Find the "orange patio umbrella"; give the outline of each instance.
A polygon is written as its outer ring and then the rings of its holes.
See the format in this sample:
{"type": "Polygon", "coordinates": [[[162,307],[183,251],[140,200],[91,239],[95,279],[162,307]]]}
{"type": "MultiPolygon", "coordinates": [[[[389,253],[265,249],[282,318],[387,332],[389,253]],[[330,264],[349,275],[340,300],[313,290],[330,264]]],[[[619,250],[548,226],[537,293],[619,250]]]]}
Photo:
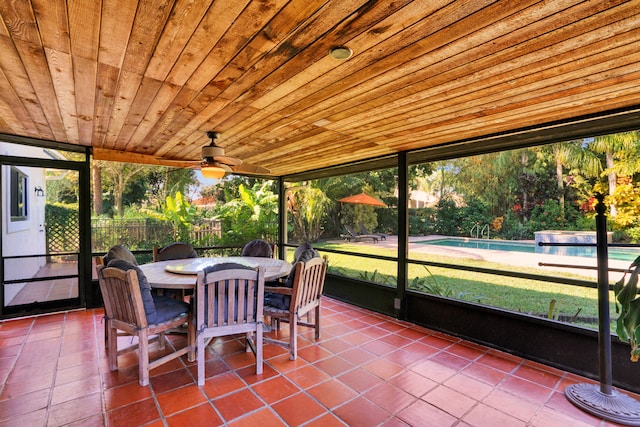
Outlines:
{"type": "Polygon", "coordinates": [[[385,203],[378,199],[368,195],[363,192],[363,193],[342,198],[338,200],[339,202],[357,204],[362,204],[375,206],[380,207],[388,207],[385,203]]]}

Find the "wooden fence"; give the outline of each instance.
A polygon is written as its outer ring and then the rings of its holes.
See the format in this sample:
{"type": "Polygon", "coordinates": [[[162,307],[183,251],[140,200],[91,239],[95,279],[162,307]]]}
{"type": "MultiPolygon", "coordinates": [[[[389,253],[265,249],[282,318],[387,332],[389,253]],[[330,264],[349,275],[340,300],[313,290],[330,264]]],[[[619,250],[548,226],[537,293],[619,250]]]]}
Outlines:
{"type": "MultiPolygon", "coordinates": [[[[173,224],[169,222],[150,218],[132,219],[111,219],[97,218],[92,220],[92,252],[106,251],[115,244],[122,244],[131,249],[151,249],[155,245],[161,247],[176,240],[173,224]]],[[[189,243],[196,245],[209,244],[213,243],[213,236],[221,237],[221,223],[217,221],[204,221],[192,225],[189,235],[189,243]]]]}

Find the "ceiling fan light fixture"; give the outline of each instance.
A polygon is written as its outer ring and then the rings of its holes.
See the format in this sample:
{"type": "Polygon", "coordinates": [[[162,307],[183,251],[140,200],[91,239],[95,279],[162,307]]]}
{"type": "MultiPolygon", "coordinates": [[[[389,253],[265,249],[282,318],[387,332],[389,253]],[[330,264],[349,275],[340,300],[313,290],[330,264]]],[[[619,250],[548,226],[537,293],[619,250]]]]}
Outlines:
{"type": "Polygon", "coordinates": [[[338,60],[344,60],[348,59],[352,56],[353,52],[349,47],[343,46],[335,46],[337,47],[332,47],[329,52],[330,56],[338,60]]]}
{"type": "Polygon", "coordinates": [[[225,176],[226,170],[218,165],[213,164],[209,164],[201,167],[201,171],[202,175],[206,178],[213,179],[219,179],[225,176]]]}

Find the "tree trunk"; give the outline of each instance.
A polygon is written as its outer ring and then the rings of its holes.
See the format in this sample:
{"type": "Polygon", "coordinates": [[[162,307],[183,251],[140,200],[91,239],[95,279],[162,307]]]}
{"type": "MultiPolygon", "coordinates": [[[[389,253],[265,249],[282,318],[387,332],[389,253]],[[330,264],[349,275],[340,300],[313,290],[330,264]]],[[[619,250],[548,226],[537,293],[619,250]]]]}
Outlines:
{"type": "MultiPolygon", "coordinates": [[[[605,155],[606,161],[606,166],[611,172],[608,173],[608,177],[609,195],[613,194],[616,188],[617,184],[617,176],[613,169],[614,165],[613,152],[608,150],[605,155]]],[[[613,219],[616,216],[617,212],[616,206],[614,204],[610,204],[610,214],[613,219]]]]}
{"type": "Polygon", "coordinates": [[[103,212],[102,185],[101,170],[100,164],[94,163],[92,169],[92,180],[93,202],[93,211],[96,216],[101,215],[103,212]]]}
{"type": "Polygon", "coordinates": [[[125,186],[126,183],[124,178],[120,175],[121,176],[117,176],[115,180],[113,193],[114,195],[114,202],[118,216],[122,219],[124,212],[122,199],[125,186]]]}
{"type": "MultiPolygon", "coordinates": [[[[522,190],[522,205],[523,219],[526,223],[528,220],[529,211],[528,200],[528,189],[524,188],[522,190]]],[[[526,150],[522,150],[521,155],[522,174],[526,174],[527,167],[528,163],[528,154],[526,150]]]]}
{"type": "Polygon", "coordinates": [[[563,170],[562,163],[556,155],[556,175],[557,185],[559,196],[559,204],[563,220],[565,217],[565,202],[564,191],[563,170]]]}

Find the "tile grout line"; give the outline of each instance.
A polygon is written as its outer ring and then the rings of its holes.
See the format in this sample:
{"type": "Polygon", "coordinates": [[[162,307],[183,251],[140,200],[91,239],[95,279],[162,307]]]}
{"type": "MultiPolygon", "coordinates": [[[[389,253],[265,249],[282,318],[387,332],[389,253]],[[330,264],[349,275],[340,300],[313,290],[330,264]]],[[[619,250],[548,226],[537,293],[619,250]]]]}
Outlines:
{"type": "MultiPolygon", "coordinates": [[[[49,425],[49,418],[51,414],[52,407],[53,407],[52,403],[57,375],[59,363],[60,358],[62,353],[63,345],[64,334],[68,312],[65,312],[62,318],[61,331],[58,344],[58,348],[55,365],[53,371],[49,394],[45,413],[46,415],[45,417],[47,425],[49,425]]],[[[36,319],[40,318],[39,315],[36,319]]]]}
{"type": "MultiPolygon", "coordinates": [[[[26,328],[27,330],[23,337],[19,350],[15,356],[13,362],[10,367],[9,372],[6,379],[0,388],[0,396],[2,396],[6,388],[9,381],[10,376],[15,372],[15,368],[20,356],[24,350],[28,338],[33,327],[35,322],[35,318],[30,320],[30,325],[26,328]]],[[[25,321],[28,318],[24,318],[25,321]]]]}
{"type": "MultiPolygon", "coordinates": [[[[106,406],[106,401],[105,394],[107,390],[103,369],[103,365],[100,361],[100,341],[98,337],[100,333],[104,334],[104,325],[105,320],[104,318],[104,313],[100,322],[102,332],[99,333],[96,318],[99,314],[95,309],[91,309],[92,328],[94,333],[94,354],[98,369],[98,373],[100,380],[102,414],[103,426],[108,426],[108,412],[106,406]]],[[[104,343],[102,343],[102,347],[104,348],[104,343]]]]}

